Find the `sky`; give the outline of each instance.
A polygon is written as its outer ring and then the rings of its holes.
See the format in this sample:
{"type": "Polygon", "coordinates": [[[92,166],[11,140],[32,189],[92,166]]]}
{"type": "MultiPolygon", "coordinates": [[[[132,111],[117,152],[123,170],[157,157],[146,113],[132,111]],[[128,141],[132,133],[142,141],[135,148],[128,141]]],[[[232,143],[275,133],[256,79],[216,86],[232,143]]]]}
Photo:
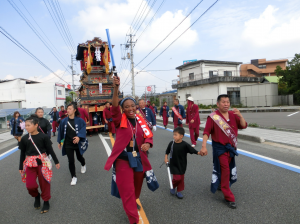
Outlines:
{"type": "MultiPolygon", "coordinates": [[[[68,68],[71,64],[71,56],[76,54],[77,45],[97,37],[107,41],[105,29],[109,28],[112,43],[115,47],[113,51],[117,69],[121,80],[121,89],[126,94],[131,94],[131,84],[130,61],[121,59],[129,49],[125,50],[124,45],[129,38],[130,28],[135,43],[133,53],[136,95],[141,96],[145,91],[145,87],[149,85],[155,85],[157,94],[171,89],[172,80],[176,79],[179,72],[175,68],[183,64],[184,60],[200,59],[234,61],[249,63],[251,59],[259,59],[264,58],[268,60],[286,58],[290,59],[299,52],[300,40],[300,5],[297,0],[246,0],[242,1],[230,0],[192,0],[186,1],[176,0],[51,0],[0,0],[0,26],[37,58],[41,62],[38,63],[8,39],[0,33],[1,52],[0,57],[0,79],[24,78],[44,82],[72,83],[72,76],[68,68]],[[70,34],[70,40],[64,40],[52,18],[46,7],[52,2],[58,1],[70,34]],[[35,32],[30,28],[23,18],[34,27],[35,32]],[[14,8],[19,9],[23,19],[14,8]],[[48,48],[42,43],[41,39],[47,43],[48,48]],[[46,65],[50,71],[43,67],[40,63],[46,65]],[[41,34],[40,39],[35,33],[41,34]],[[160,46],[155,47],[163,40],[160,46]],[[176,29],[169,35],[174,28],[176,29]]],[[[74,61],[74,67],[78,75],[74,76],[75,84],[79,84],[80,67],[78,62],[74,61]]]]}

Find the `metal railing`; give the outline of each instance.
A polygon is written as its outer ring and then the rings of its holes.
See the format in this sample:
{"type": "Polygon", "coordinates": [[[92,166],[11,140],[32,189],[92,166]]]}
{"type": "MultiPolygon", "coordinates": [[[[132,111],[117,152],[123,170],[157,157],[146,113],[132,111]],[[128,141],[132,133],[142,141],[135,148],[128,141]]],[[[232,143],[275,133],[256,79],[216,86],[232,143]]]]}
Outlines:
{"type": "MultiPolygon", "coordinates": [[[[262,96],[240,97],[230,98],[230,102],[231,106],[242,107],[269,107],[285,105],[291,106],[294,105],[293,95],[266,95],[262,96]]],[[[204,109],[208,109],[211,107],[215,107],[217,102],[217,99],[204,99],[200,100],[194,100],[194,103],[198,105],[200,109],[201,108],[204,109]]],[[[187,101],[179,100],[181,105],[187,106],[187,101]]]]}
{"type": "MultiPolygon", "coordinates": [[[[172,85],[176,85],[182,83],[192,82],[200,80],[212,78],[217,77],[222,77],[226,76],[231,77],[244,77],[249,76],[249,72],[247,71],[243,72],[239,71],[230,71],[231,73],[231,75],[224,75],[224,72],[226,72],[222,70],[221,72],[219,69],[219,71],[213,74],[212,74],[208,72],[195,74],[183,77],[182,77],[172,80],[172,85]]],[[[264,75],[260,74],[253,74],[253,77],[261,77],[264,75]]]]}

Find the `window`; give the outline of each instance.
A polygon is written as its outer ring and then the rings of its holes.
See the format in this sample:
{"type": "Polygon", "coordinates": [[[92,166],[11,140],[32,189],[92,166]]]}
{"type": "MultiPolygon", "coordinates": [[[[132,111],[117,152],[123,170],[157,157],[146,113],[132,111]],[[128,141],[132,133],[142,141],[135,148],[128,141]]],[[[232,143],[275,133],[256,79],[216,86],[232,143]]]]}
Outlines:
{"type": "Polygon", "coordinates": [[[189,73],[189,80],[194,80],[194,73],[189,73]]]}
{"type": "Polygon", "coordinates": [[[58,95],[62,95],[62,91],[60,90],[58,90],[58,95]]]}
{"type": "Polygon", "coordinates": [[[229,97],[231,105],[236,105],[240,104],[240,87],[227,87],[227,94],[229,97]]]}
{"type": "Polygon", "coordinates": [[[266,65],[258,65],[258,68],[262,69],[266,69],[266,65]]]}
{"type": "Polygon", "coordinates": [[[186,99],[192,95],[190,94],[186,94],[186,99]]]}
{"type": "Polygon", "coordinates": [[[218,76],[218,71],[209,71],[209,78],[211,78],[215,76],[218,76]]]}
{"type": "Polygon", "coordinates": [[[224,71],[224,76],[232,76],[232,71],[224,71]]]}

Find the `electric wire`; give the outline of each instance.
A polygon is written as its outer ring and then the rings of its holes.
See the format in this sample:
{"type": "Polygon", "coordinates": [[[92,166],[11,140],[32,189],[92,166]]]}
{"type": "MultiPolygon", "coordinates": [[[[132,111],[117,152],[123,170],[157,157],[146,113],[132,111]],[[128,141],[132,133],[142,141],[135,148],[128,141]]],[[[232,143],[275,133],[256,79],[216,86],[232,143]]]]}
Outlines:
{"type": "Polygon", "coordinates": [[[39,33],[35,28],[30,22],[27,18],[18,7],[12,0],[7,0],[10,4],[15,10],[22,18],[30,28],[40,40],[47,48],[52,54],[59,62],[64,68],[67,68],[61,61],[54,53],[46,43],[42,36],[39,33]]]}
{"type": "Polygon", "coordinates": [[[60,79],[66,83],[69,84],[68,82],[64,80],[60,77],[52,70],[41,61],[26,48],[11,35],[2,27],[0,25],[0,32],[7,38],[22,50],[35,60],[41,65],[49,71],[55,75],[60,79]]]}
{"type": "MultiPolygon", "coordinates": [[[[203,12],[191,25],[186,29],[173,41],[157,56],[149,63],[143,68],[140,70],[144,70],[147,67],[152,63],[161,55],[175,42],[186,32],[203,16],[220,0],[216,0],[210,7],[206,9],[207,10],[203,12]]],[[[125,87],[127,85],[128,85],[131,80],[129,80],[129,81],[126,85],[125,83],[121,89],[125,87]]],[[[136,67],[139,65],[134,66],[136,67]]],[[[135,77],[137,74],[134,76],[135,77]]]]}

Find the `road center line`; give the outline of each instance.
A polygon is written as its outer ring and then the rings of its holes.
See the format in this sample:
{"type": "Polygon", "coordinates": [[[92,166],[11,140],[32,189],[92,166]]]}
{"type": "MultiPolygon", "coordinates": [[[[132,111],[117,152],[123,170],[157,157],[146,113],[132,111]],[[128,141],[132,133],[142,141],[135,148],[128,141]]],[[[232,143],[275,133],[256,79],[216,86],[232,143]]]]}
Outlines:
{"type": "MultiPolygon", "coordinates": [[[[110,139],[111,141],[112,146],[114,146],[115,141],[111,133],[109,131],[109,136],[111,137],[103,137],[100,133],[99,136],[107,152],[108,156],[109,157],[111,153],[111,150],[107,142],[106,143],[106,139],[110,139]]],[[[136,199],[136,202],[140,205],[141,209],[138,211],[139,217],[139,224],[149,224],[149,222],[146,215],[142,205],[139,199],[136,199]]]]}
{"type": "Polygon", "coordinates": [[[0,160],[1,160],[10,155],[17,151],[18,151],[18,147],[15,147],[1,154],[0,155],[0,160]]]}
{"type": "Polygon", "coordinates": [[[296,114],[300,112],[299,111],[288,115],[286,116],[291,116],[296,114]]]}
{"type": "MultiPolygon", "coordinates": [[[[237,151],[238,153],[248,157],[262,161],[279,167],[289,170],[299,173],[300,173],[300,166],[295,165],[278,160],[267,157],[254,153],[244,150],[238,148],[237,151]]],[[[166,129],[164,127],[157,125],[157,127],[162,129],[167,130],[173,132],[173,130],[168,128],[166,129]]],[[[211,145],[213,143],[209,140],[206,142],[211,145]]],[[[204,140],[201,138],[197,138],[199,139],[197,140],[202,142],[204,140]]],[[[185,134],[185,137],[190,137],[190,135],[189,134],[185,134]]]]}

